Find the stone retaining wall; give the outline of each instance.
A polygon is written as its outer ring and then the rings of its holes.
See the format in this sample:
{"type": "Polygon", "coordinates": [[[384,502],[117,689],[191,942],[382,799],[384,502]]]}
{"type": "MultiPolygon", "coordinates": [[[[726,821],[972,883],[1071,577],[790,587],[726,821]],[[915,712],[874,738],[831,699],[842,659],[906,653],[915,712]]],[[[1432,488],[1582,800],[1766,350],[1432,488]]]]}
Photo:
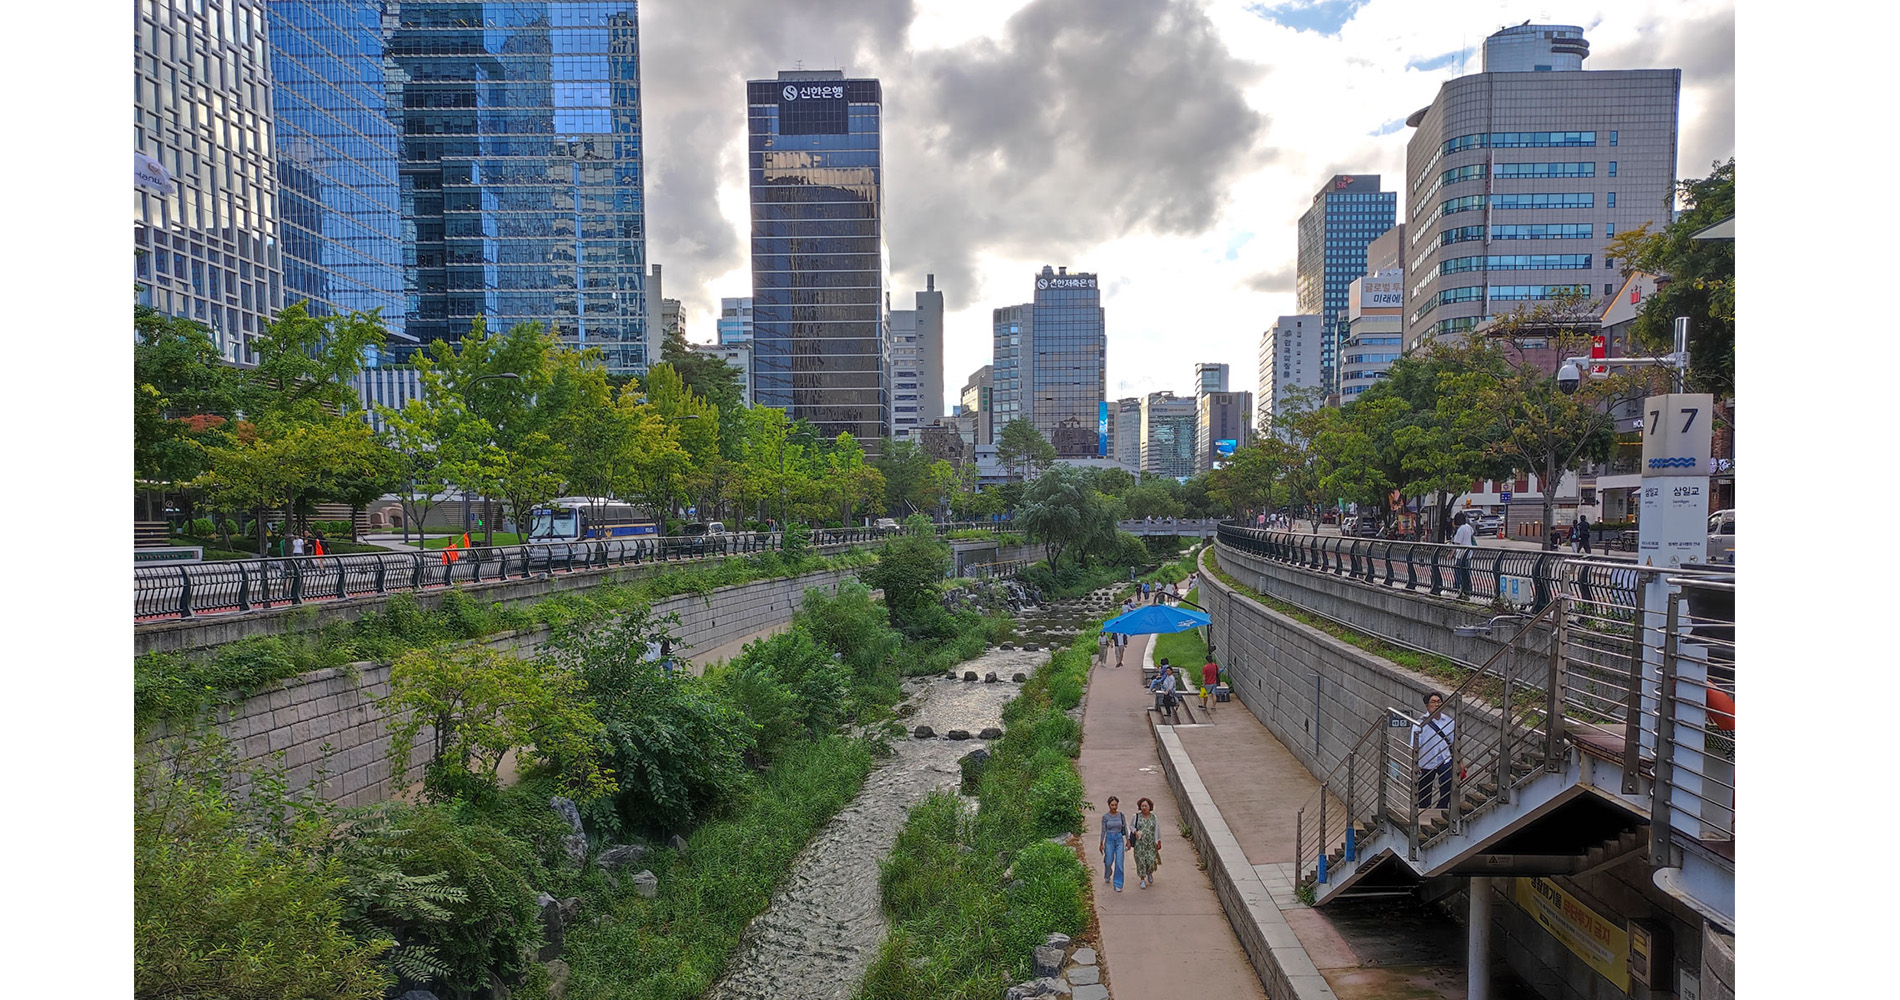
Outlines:
{"type": "MultiPolygon", "coordinates": [[[[301,788],[324,772],[321,794],[325,800],[349,807],[393,797],[416,780],[431,751],[434,730],[425,726],[410,754],[408,772],[392,783],[387,759],[388,723],[376,702],[388,694],[388,664],[358,663],[344,667],[319,670],[289,679],[238,704],[222,716],[217,729],[231,741],[241,768],[259,768],[281,750],[290,786],[301,788]]],[[[685,642],[676,651],[691,655],[686,646],[708,650],[789,620],[808,588],[832,589],[856,575],[855,570],[830,570],[790,579],[767,580],[717,589],[705,595],[680,595],[655,604],[656,614],[678,613],[681,620],[675,631],[685,642]]],[[[545,637],[545,630],[501,633],[483,641],[496,649],[533,651],[545,637]]]]}

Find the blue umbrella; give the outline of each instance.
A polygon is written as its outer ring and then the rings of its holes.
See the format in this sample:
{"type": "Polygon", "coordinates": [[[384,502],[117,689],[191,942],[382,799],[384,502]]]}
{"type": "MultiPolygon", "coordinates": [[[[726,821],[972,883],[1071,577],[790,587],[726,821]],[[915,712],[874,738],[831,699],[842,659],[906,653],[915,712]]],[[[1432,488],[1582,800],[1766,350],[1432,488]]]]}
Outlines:
{"type": "Polygon", "coordinates": [[[1102,631],[1123,634],[1155,634],[1183,632],[1212,624],[1210,616],[1202,612],[1166,605],[1144,605],[1108,620],[1102,627],[1102,631]]]}

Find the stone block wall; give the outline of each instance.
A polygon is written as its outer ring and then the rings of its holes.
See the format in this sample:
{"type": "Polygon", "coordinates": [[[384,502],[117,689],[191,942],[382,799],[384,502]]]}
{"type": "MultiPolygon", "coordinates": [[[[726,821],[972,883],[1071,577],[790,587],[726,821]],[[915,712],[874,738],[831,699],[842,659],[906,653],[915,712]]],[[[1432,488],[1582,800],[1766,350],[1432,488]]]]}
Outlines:
{"type": "MultiPolygon", "coordinates": [[[[388,694],[388,664],[358,663],[293,677],[232,707],[221,716],[217,728],[231,742],[242,770],[265,767],[280,750],[290,787],[300,789],[321,774],[323,799],[344,806],[367,804],[393,797],[418,780],[433,746],[433,728],[424,727],[410,753],[408,771],[392,780],[387,755],[389,723],[376,702],[388,694]]],[[[832,588],[856,575],[854,570],[840,570],[720,588],[705,595],[680,595],[655,605],[656,612],[680,614],[676,634],[693,647],[707,650],[788,620],[808,588],[832,588]]],[[[545,630],[502,633],[484,640],[492,648],[531,653],[545,637],[545,630]]]]}

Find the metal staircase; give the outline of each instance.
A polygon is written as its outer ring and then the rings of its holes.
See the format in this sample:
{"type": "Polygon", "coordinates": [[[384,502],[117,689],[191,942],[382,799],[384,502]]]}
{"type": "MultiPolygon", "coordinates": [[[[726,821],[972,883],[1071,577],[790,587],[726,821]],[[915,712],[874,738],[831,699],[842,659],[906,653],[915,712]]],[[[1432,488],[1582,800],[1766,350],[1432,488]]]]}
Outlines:
{"type": "Polygon", "coordinates": [[[1732,579],[1671,571],[1665,606],[1649,607],[1558,593],[1535,614],[1510,619],[1516,634],[1445,698],[1445,710],[1454,720],[1449,809],[1421,809],[1419,754],[1413,734],[1421,719],[1409,709],[1389,707],[1368,725],[1298,813],[1296,884],[1316,905],[1354,895],[1389,893],[1438,876],[1584,875],[1643,853],[1681,882],[1695,883],[1678,894],[1710,918],[1733,927],[1733,623],[1708,613],[1733,586],[1732,579]]]}

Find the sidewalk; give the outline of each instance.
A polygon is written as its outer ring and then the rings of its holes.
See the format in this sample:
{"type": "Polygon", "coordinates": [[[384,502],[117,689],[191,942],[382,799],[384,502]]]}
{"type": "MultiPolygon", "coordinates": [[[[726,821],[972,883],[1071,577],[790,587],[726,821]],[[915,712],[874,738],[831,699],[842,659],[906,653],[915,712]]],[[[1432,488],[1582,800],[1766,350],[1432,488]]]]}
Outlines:
{"type": "Polygon", "coordinates": [[[1093,804],[1081,843],[1092,874],[1102,962],[1111,997],[1133,1000],[1265,998],[1265,993],[1227,919],[1206,872],[1196,870],[1194,845],[1178,835],[1179,812],[1164,777],[1147,717],[1154,701],[1142,685],[1140,667],[1153,637],[1132,636],[1125,666],[1092,666],[1083,721],[1084,734],[1078,766],[1085,788],[1085,800],[1093,804]],[[1162,838],[1162,865],[1153,888],[1140,890],[1131,853],[1127,858],[1123,893],[1100,880],[1099,825],[1109,795],[1119,796],[1122,810],[1132,816],[1139,797],[1153,798],[1162,838]]]}

